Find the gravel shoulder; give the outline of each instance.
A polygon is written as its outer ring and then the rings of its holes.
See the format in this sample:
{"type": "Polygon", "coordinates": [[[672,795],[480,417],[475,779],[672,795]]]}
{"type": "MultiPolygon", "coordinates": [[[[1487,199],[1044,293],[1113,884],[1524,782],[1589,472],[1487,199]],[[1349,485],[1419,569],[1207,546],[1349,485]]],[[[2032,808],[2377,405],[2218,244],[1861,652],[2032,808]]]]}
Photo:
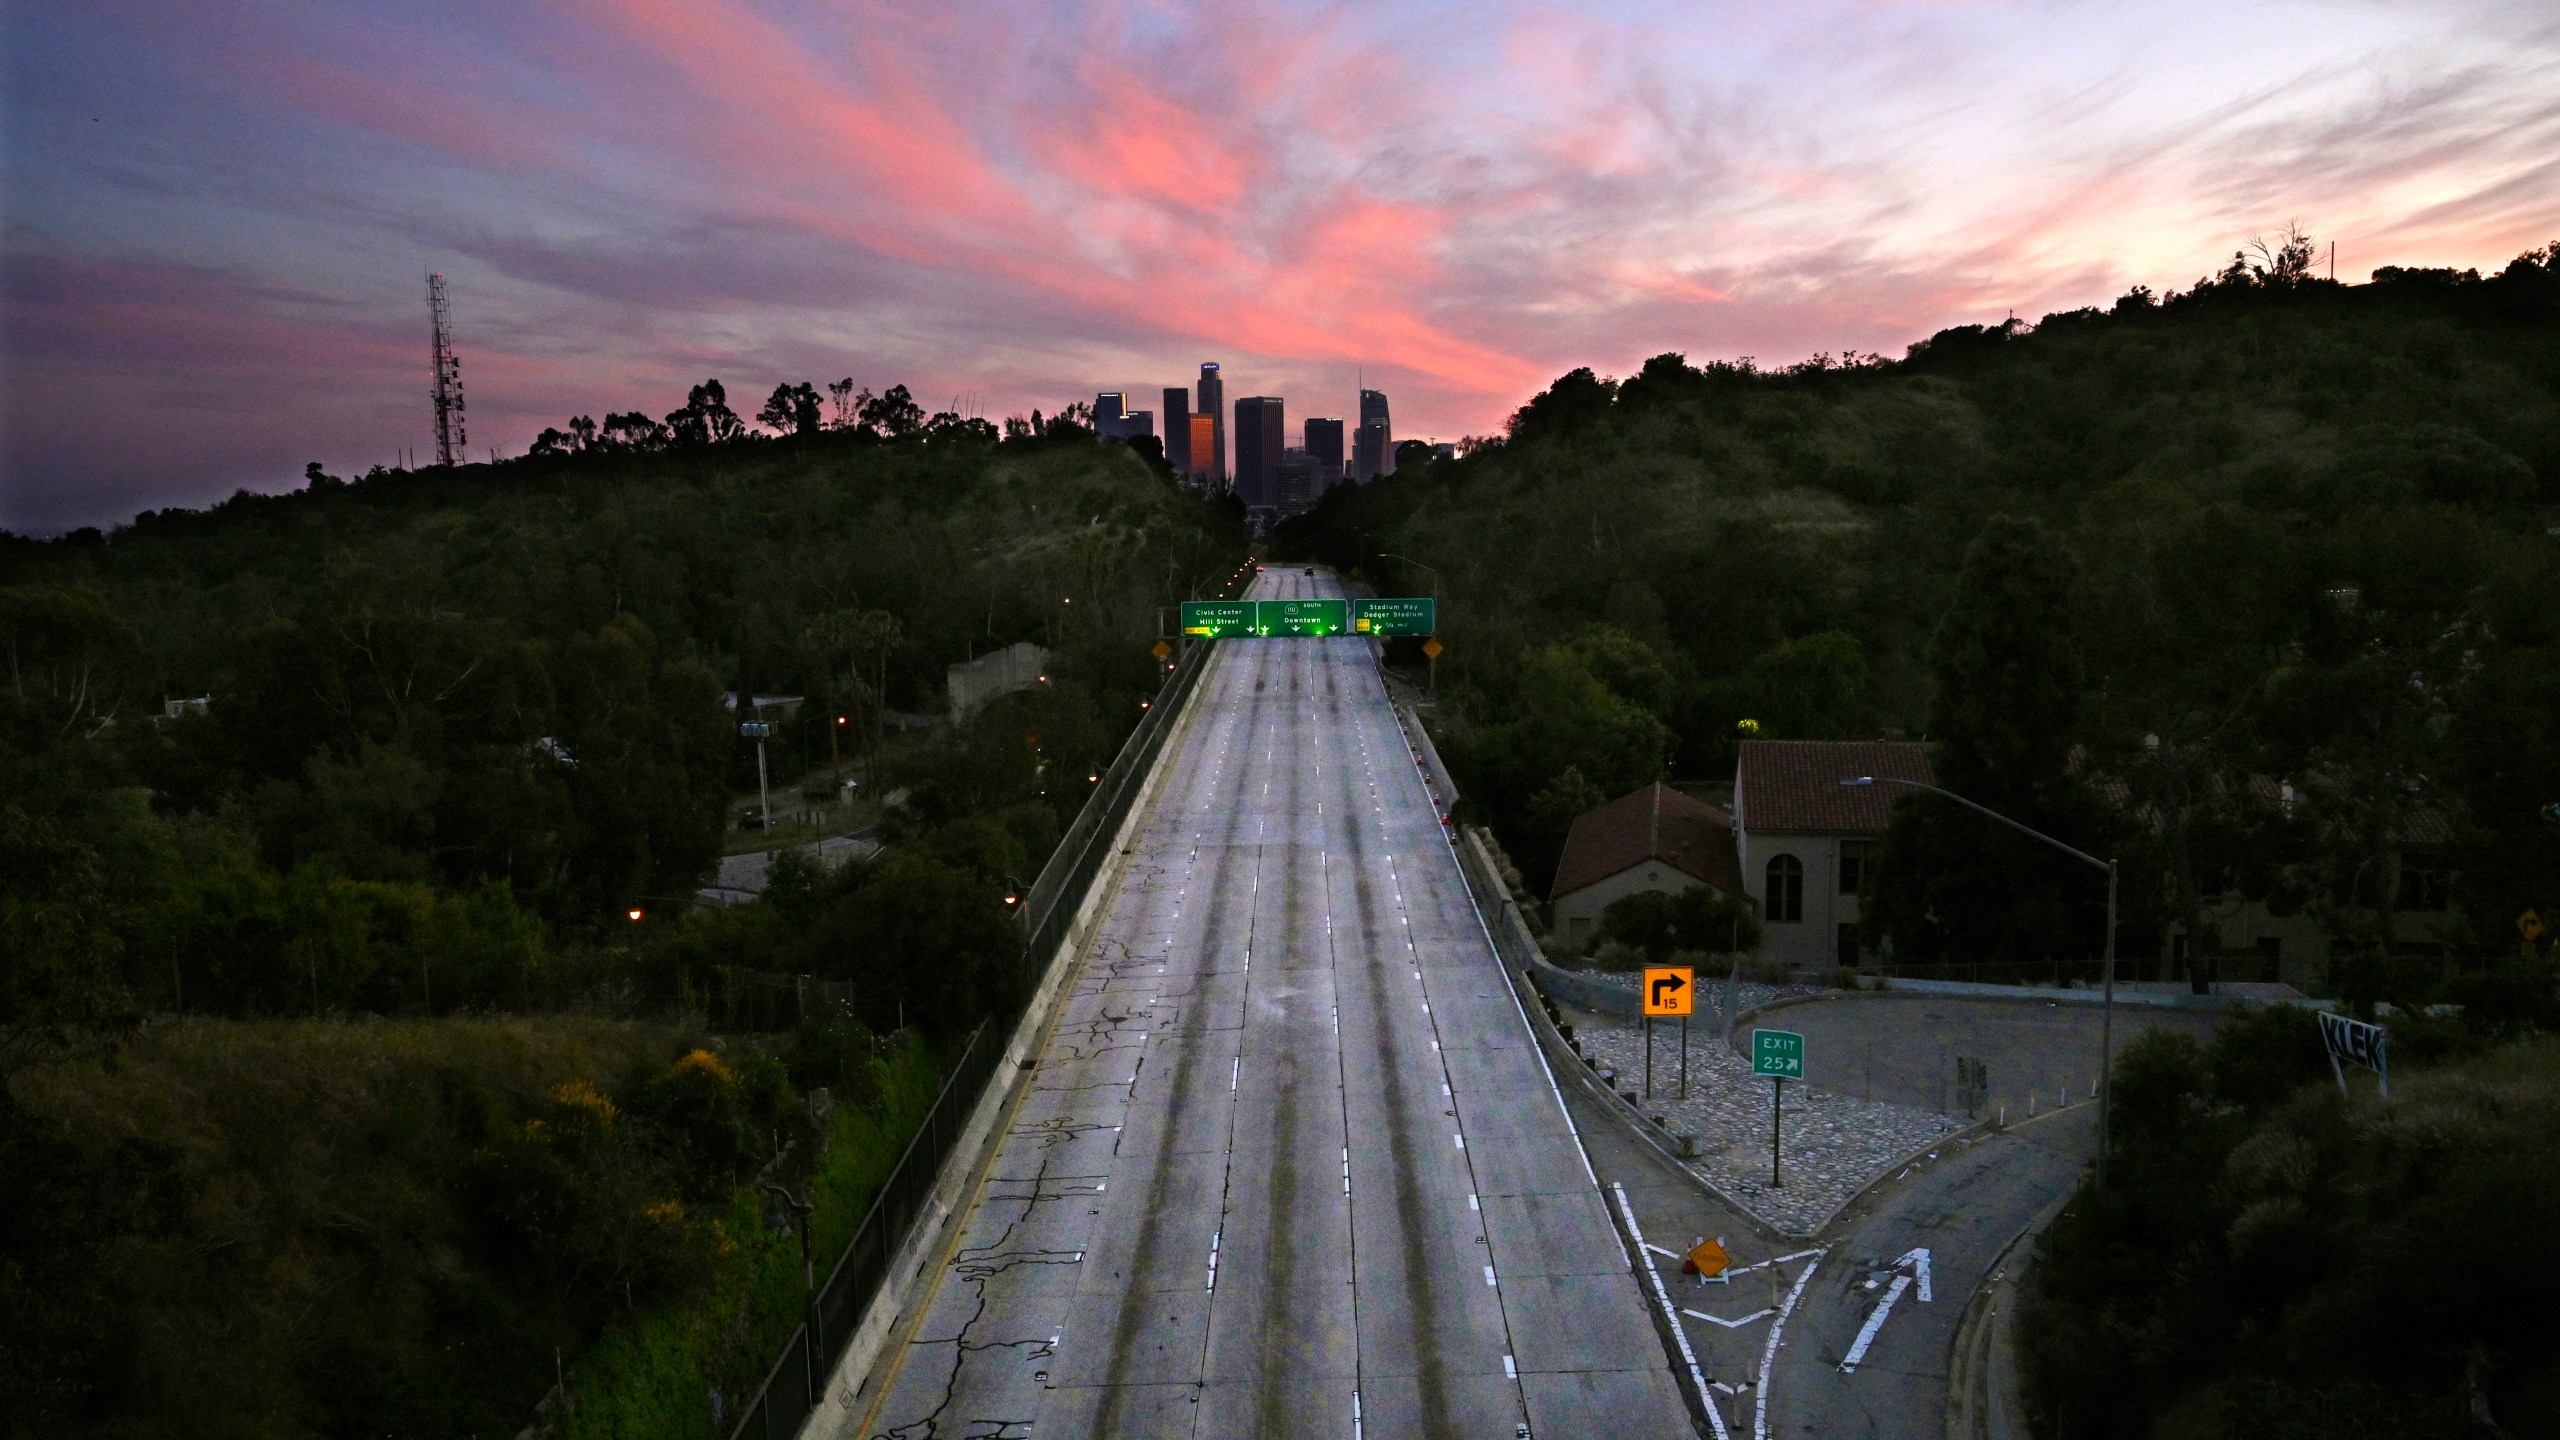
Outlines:
{"type": "MultiPolygon", "coordinates": [[[[1862,1097],[1814,1083],[1792,1082],[1784,1085],[1777,1185],[1771,1183],[1772,1080],[1752,1075],[1749,1060],[1724,1043],[1720,987],[1702,985],[1699,1010],[1688,1028],[1688,1095],[1680,1096],[1681,1032],[1676,1022],[1655,1021],[1652,1097],[1646,1098],[1644,1074],[1645,1035],[1638,1022],[1567,1010],[1578,1048],[1626,1095],[1673,1134],[1694,1137],[1697,1152],[1686,1165],[1751,1216],[1789,1235],[1810,1235],[1831,1215],[1912,1151],[1952,1134],[1967,1124],[1920,1106],[1862,1097]]],[[[1822,993],[1801,987],[1742,985],[1737,998],[1743,1011],[1783,998],[1822,993]]]]}

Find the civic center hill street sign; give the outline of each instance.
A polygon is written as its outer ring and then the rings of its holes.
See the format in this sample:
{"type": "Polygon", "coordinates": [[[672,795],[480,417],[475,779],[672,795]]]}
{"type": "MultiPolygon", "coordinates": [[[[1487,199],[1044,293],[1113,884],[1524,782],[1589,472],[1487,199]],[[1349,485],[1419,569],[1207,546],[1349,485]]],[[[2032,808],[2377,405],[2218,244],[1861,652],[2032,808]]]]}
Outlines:
{"type": "Polygon", "coordinates": [[[1222,602],[1184,602],[1181,606],[1181,626],[1184,634],[1204,638],[1222,638],[1253,634],[1256,618],[1256,601],[1226,601],[1222,602]]]}
{"type": "Polygon", "coordinates": [[[1752,1033],[1753,1039],[1752,1051],[1755,1075],[1762,1075],[1802,1079],[1805,1041],[1800,1033],[1756,1028],[1752,1033]]]}
{"type": "Polygon", "coordinates": [[[1688,967],[1647,967],[1643,972],[1643,1013],[1648,1017],[1663,1016],[1687,1017],[1693,1013],[1694,989],[1692,970],[1688,967]]]}

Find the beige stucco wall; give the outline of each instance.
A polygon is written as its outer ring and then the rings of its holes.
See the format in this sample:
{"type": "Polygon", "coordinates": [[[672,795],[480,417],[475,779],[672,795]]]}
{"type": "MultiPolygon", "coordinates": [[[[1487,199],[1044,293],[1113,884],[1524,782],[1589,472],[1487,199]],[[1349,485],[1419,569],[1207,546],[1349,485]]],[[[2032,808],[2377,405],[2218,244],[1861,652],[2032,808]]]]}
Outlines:
{"type": "Polygon", "coordinates": [[[1577,953],[1596,930],[1601,913],[1611,903],[1627,895],[1648,890],[1674,894],[1705,882],[1659,860],[1648,860],[1555,899],[1551,906],[1553,933],[1577,953]]]}
{"type": "Polygon", "coordinates": [[[1858,897],[1839,894],[1839,835],[1745,830],[1737,836],[1745,888],[1764,916],[1762,954],[1802,969],[1827,969],[1839,963],[1838,926],[1859,920],[1858,897]],[[1766,866],[1780,854],[1792,854],[1804,867],[1802,919],[1791,924],[1766,920],[1766,866]]]}

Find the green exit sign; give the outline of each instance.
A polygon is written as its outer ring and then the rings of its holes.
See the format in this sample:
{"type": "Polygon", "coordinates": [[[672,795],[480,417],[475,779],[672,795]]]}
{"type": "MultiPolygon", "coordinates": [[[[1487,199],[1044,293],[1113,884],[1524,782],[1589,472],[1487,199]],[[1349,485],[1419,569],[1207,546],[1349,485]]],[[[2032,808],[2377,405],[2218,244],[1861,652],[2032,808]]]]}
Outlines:
{"type": "Polygon", "coordinates": [[[1221,638],[1253,634],[1256,627],[1256,603],[1251,601],[1186,602],[1181,605],[1181,624],[1184,635],[1206,638],[1221,638]]]}
{"type": "Polygon", "coordinates": [[[1428,597],[1414,598],[1366,598],[1353,600],[1353,631],[1358,634],[1382,636],[1436,635],[1436,600],[1428,597]]]}
{"type": "Polygon", "coordinates": [[[1755,1028],[1752,1033],[1752,1051],[1755,1075],[1766,1075],[1801,1079],[1803,1075],[1804,1039],[1800,1033],[1755,1028]]]}
{"type": "Polygon", "coordinates": [[[1320,599],[1266,600],[1257,602],[1256,633],[1266,636],[1339,636],[1350,632],[1349,601],[1339,598],[1320,599]]]}

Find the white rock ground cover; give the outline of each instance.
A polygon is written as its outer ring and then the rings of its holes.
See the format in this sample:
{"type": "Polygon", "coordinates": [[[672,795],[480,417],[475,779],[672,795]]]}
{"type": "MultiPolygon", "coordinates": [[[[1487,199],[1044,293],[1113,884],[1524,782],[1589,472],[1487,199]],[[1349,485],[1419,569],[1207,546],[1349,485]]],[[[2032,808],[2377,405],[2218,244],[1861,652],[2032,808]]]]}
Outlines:
{"type": "MultiPolygon", "coordinates": [[[[1752,1075],[1750,1061],[1722,1042],[1721,983],[1700,983],[1698,1011],[1690,1023],[1688,1098],[1679,1099],[1680,1032],[1676,1021],[1655,1021],[1653,1099],[1636,1105],[1674,1134],[1695,1136],[1699,1154],[1688,1164],[1733,1201],[1786,1233],[1804,1235],[1911,1151],[1963,1128],[1963,1122],[1917,1107],[1864,1099],[1803,1082],[1786,1082],[1780,1172],[1783,1185],[1770,1186],[1771,1079],[1752,1075]]],[[[1614,1074],[1615,1089],[1643,1095],[1645,1037],[1637,1021],[1566,1010],[1581,1052],[1614,1074]]],[[[1743,984],[1738,1007],[1745,1010],[1785,996],[1821,993],[1814,987],[1743,984]]],[[[1616,975],[1593,975],[1615,983],[1616,975]]]]}

